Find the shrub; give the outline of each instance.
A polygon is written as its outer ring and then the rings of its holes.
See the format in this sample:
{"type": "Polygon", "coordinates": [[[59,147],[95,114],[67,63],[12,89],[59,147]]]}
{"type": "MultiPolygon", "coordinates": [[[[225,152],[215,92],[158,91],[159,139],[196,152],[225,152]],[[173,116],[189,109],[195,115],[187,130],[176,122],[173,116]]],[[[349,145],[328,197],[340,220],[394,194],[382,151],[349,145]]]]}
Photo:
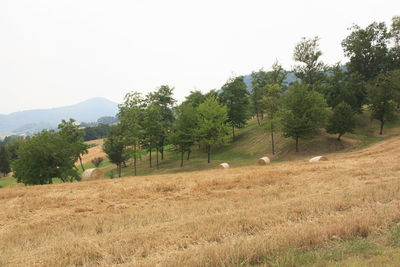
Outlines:
{"type": "Polygon", "coordinates": [[[101,157],[97,157],[91,160],[91,161],[96,167],[100,167],[99,166],[104,159],[101,157]]]}

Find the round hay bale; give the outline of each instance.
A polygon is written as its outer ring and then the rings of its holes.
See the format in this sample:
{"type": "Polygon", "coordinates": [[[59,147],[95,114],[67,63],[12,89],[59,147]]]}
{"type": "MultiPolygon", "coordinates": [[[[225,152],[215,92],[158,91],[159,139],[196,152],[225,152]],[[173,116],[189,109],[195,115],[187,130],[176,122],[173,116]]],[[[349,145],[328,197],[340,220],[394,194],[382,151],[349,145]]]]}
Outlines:
{"type": "Polygon", "coordinates": [[[309,160],[309,162],[315,162],[324,161],[328,161],[328,158],[324,156],[316,156],[318,157],[314,157],[309,160]]]}
{"type": "Polygon", "coordinates": [[[271,163],[269,158],[265,156],[266,157],[263,157],[258,160],[258,164],[261,165],[269,165],[271,163]]]}
{"type": "Polygon", "coordinates": [[[103,179],[104,179],[104,173],[100,170],[96,168],[91,168],[93,169],[88,169],[83,172],[82,177],[82,181],[96,180],[103,179]]]}
{"type": "Polygon", "coordinates": [[[228,169],[230,167],[228,163],[221,163],[219,166],[220,169],[228,169]]]}

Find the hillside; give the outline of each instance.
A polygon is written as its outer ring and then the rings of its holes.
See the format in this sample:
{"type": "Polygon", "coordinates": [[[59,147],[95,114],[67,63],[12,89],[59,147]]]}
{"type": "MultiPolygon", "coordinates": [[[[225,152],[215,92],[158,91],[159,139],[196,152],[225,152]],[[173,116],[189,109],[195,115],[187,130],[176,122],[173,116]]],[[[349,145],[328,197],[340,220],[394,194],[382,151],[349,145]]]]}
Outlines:
{"type": "MultiPolygon", "coordinates": [[[[173,147],[166,148],[165,153],[165,160],[160,161],[158,170],[155,166],[155,151],[153,151],[153,168],[149,168],[149,159],[148,155],[143,155],[138,161],[138,175],[144,175],[174,173],[212,169],[216,168],[220,163],[227,162],[234,168],[243,166],[254,165],[259,157],[266,156],[271,158],[273,162],[277,162],[300,159],[306,159],[318,155],[329,155],[332,153],[338,153],[347,152],[365,147],[372,144],[400,134],[400,128],[399,121],[388,123],[383,136],[379,136],[377,132],[379,125],[377,121],[370,121],[369,114],[366,110],[365,113],[358,116],[357,122],[357,126],[353,134],[346,134],[341,142],[337,141],[337,136],[328,134],[323,129],[316,137],[306,140],[301,140],[299,148],[300,152],[295,152],[295,142],[291,139],[283,138],[280,132],[275,133],[275,137],[276,155],[271,155],[271,143],[270,136],[262,128],[258,126],[255,119],[249,121],[245,128],[237,130],[237,135],[233,141],[229,145],[217,147],[212,151],[210,164],[207,163],[207,155],[204,150],[194,146],[189,160],[185,159],[183,168],[180,167],[180,154],[173,151],[173,147]]],[[[117,172],[114,165],[110,165],[107,160],[99,167],[106,173],[106,177],[112,176],[116,177],[117,172]]],[[[92,149],[96,154],[90,153],[84,156],[91,159],[95,155],[105,157],[105,155],[99,153],[102,142],[97,140],[98,147],[92,149]]],[[[128,162],[128,167],[122,169],[123,176],[128,176],[133,175],[133,170],[131,162],[128,162]]],[[[94,166],[88,163],[87,168],[94,166]]]]}
{"type": "Polygon", "coordinates": [[[399,264],[400,229],[396,224],[400,219],[400,137],[395,137],[364,149],[352,152],[332,154],[327,162],[311,163],[303,160],[275,163],[269,166],[251,166],[225,170],[214,170],[174,174],[137,177],[99,181],[24,187],[8,187],[0,190],[0,266],[39,265],[43,266],[92,265],[108,266],[112,265],[135,266],[208,266],[263,264],[292,266],[301,264],[310,265],[323,261],[322,265],[351,263],[356,266],[371,262],[378,266],[390,263],[395,266],[399,264]]]}
{"type": "Polygon", "coordinates": [[[118,104],[110,101],[104,98],[93,98],[74,105],[50,109],[32,110],[17,112],[6,115],[0,115],[0,136],[10,134],[12,133],[21,134],[28,132],[34,132],[46,128],[56,127],[60,123],[62,119],[68,120],[69,118],[73,118],[78,122],[88,122],[95,121],[99,118],[105,116],[115,116],[118,111],[118,104]]]}

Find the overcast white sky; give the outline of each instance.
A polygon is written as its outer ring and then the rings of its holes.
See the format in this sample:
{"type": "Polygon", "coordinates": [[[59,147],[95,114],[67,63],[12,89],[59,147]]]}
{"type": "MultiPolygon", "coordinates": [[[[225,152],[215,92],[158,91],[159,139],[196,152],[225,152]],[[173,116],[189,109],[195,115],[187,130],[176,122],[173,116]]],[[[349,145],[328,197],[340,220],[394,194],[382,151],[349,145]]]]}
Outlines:
{"type": "Polygon", "coordinates": [[[250,0],[246,1],[224,0],[203,1],[177,0],[162,1],[142,0],[132,1],[74,0],[0,0],[0,114],[30,109],[55,107],[74,104],[92,97],[105,97],[120,104],[126,92],[133,90],[146,94],[162,84],[167,84],[175,87],[175,97],[181,101],[191,90],[198,89],[204,92],[221,87],[232,74],[242,75],[261,68],[269,69],[276,58],[287,70],[293,66],[292,52],[295,45],[303,37],[319,36],[324,63],[346,62],[340,43],[349,34],[348,27],[355,23],[363,27],[375,21],[385,21],[389,26],[392,16],[400,14],[400,1],[366,0],[362,1],[340,0],[332,1],[294,0],[266,1],[250,0]]]}

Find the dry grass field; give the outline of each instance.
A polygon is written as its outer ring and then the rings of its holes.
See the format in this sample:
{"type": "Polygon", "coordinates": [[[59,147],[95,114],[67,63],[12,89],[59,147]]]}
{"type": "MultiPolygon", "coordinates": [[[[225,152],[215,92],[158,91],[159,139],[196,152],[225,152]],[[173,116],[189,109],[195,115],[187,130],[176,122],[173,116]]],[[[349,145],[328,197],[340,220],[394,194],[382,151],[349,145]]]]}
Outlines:
{"type": "Polygon", "coordinates": [[[219,170],[85,182],[25,187],[9,187],[0,189],[0,266],[221,266],[263,264],[268,256],[283,249],[318,248],[339,240],[346,240],[357,236],[366,237],[372,234],[387,231],[389,226],[400,222],[400,138],[396,137],[356,152],[332,154],[327,162],[309,163],[305,160],[277,163],[267,166],[256,166],[219,170]]]}
{"type": "MultiPolygon", "coordinates": [[[[98,140],[94,140],[86,142],[87,144],[92,145],[96,145],[96,146],[89,148],[87,154],[82,155],[82,163],[84,164],[90,162],[95,158],[98,157],[106,158],[107,157],[106,153],[103,152],[102,147],[104,139],[98,139],[98,140]]],[[[76,165],[78,165],[81,163],[77,162],[76,161],[76,165]]]]}

